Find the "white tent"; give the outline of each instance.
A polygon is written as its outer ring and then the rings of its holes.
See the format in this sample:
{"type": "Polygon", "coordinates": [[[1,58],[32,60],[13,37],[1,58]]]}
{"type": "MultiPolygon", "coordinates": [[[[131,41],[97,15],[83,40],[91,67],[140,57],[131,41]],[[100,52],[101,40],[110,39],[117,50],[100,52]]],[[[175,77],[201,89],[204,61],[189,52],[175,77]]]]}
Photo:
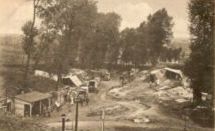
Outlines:
{"type": "Polygon", "coordinates": [[[163,68],[166,70],[180,75],[181,78],[183,78],[183,74],[181,70],[174,69],[170,68],[163,68]]]}
{"type": "Polygon", "coordinates": [[[44,71],[39,70],[35,70],[34,75],[37,76],[48,78],[51,77],[48,75],[50,74],[44,71]]]}
{"type": "Polygon", "coordinates": [[[63,77],[63,79],[69,79],[76,87],[80,87],[82,85],[82,81],[76,76],[69,76],[71,75],[63,77]]]}
{"type": "Polygon", "coordinates": [[[58,79],[57,75],[51,74],[50,74],[47,72],[40,70],[35,70],[34,75],[37,76],[46,78],[51,79],[55,81],[59,80],[58,79]]]}

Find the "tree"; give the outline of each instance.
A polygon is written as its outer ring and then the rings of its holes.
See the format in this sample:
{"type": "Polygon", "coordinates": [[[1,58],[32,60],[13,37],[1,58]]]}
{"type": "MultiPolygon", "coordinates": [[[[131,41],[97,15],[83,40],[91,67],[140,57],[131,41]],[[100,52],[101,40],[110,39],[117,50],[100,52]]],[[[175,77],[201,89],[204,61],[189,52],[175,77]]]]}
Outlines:
{"type": "MultiPolygon", "coordinates": [[[[148,20],[147,22],[143,21],[138,28],[134,29],[126,29],[121,32],[121,42],[123,46],[122,60],[127,63],[130,63],[135,66],[140,66],[145,64],[148,62],[152,63],[154,66],[158,61],[160,59],[166,59],[168,55],[164,55],[164,53],[178,53],[178,51],[174,50],[176,51],[166,49],[166,46],[170,43],[173,36],[172,28],[173,26],[172,17],[169,16],[166,10],[167,9],[161,9],[156,12],[152,15],[148,15],[148,20]]],[[[176,58],[176,54],[172,56],[174,56],[174,58],[176,58]]]]}
{"type": "Polygon", "coordinates": [[[136,38],[137,43],[135,54],[136,52],[136,59],[135,59],[137,64],[140,65],[140,64],[144,64],[149,61],[150,53],[149,55],[150,47],[148,46],[149,44],[147,42],[147,33],[148,35],[147,28],[148,26],[146,22],[144,20],[137,29],[137,38],[136,38]]]}
{"type": "Polygon", "coordinates": [[[165,8],[159,10],[152,15],[149,15],[148,17],[147,30],[147,42],[146,42],[149,49],[148,50],[150,54],[150,57],[152,64],[156,64],[158,59],[162,52],[161,52],[164,45],[168,45],[170,42],[173,36],[173,34],[172,30],[173,24],[172,20],[173,18],[169,16],[165,8]]]}
{"type": "Polygon", "coordinates": [[[185,72],[187,76],[191,79],[191,87],[193,90],[194,102],[198,104],[199,103],[201,102],[201,92],[208,92],[212,94],[213,96],[214,73],[213,75],[214,67],[214,53],[213,36],[214,22],[213,24],[214,16],[214,1],[212,0],[190,0],[189,5],[190,30],[191,38],[191,47],[190,45],[191,53],[189,58],[186,62],[185,67],[185,72]]]}
{"type": "Polygon", "coordinates": [[[53,43],[55,40],[55,34],[56,36],[55,32],[52,31],[46,28],[42,28],[39,30],[39,34],[37,40],[38,38],[37,43],[36,47],[35,45],[35,50],[33,58],[32,58],[34,62],[33,66],[33,70],[37,69],[40,64],[45,64],[45,61],[47,61],[46,57],[49,57],[48,59],[50,58],[49,53],[50,53],[51,47],[52,45],[53,47],[53,43]]]}
{"type": "Polygon", "coordinates": [[[24,32],[23,43],[23,49],[25,53],[27,56],[27,60],[26,62],[24,76],[23,87],[27,87],[28,86],[27,82],[28,84],[28,76],[30,65],[31,62],[30,62],[35,50],[35,47],[36,43],[34,39],[38,34],[38,32],[37,28],[33,27],[33,30],[32,27],[33,23],[31,21],[27,21],[29,22],[26,22],[22,28],[23,34],[24,32]]]}
{"type": "Polygon", "coordinates": [[[131,28],[131,29],[128,28],[122,31],[121,34],[121,42],[123,51],[122,56],[122,60],[127,63],[134,65],[136,67],[141,66],[141,65],[146,63],[147,61],[147,55],[148,57],[147,50],[147,45],[145,39],[146,41],[146,28],[147,26],[145,22],[142,22],[139,27],[136,29],[131,28]]]}
{"type": "Polygon", "coordinates": [[[132,64],[134,63],[135,51],[135,47],[137,34],[135,29],[131,28],[131,29],[129,28],[124,29],[121,33],[121,40],[123,51],[121,59],[127,64],[132,64]]]}
{"type": "Polygon", "coordinates": [[[33,0],[33,17],[32,21],[30,21],[26,22],[22,28],[22,30],[25,36],[24,37],[23,44],[23,48],[27,56],[27,59],[25,67],[24,78],[23,87],[27,87],[28,85],[28,76],[30,65],[30,61],[32,56],[32,52],[34,51],[35,42],[34,39],[37,34],[38,33],[36,27],[35,29],[36,15],[37,7],[40,1],[41,0],[33,0]]]}
{"type": "Polygon", "coordinates": [[[113,13],[109,13],[105,14],[104,19],[104,23],[103,27],[105,27],[103,32],[106,37],[107,38],[103,40],[106,41],[107,45],[107,49],[105,53],[105,61],[103,62],[111,64],[116,64],[118,59],[119,53],[119,27],[121,22],[121,18],[118,14],[111,12],[113,13]]]}
{"type": "Polygon", "coordinates": [[[181,54],[182,49],[180,48],[176,48],[176,49],[168,47],[164,47],[162,50],[162,54],[160,56],[160,60],[163,61],[170,61],[174,60],[175,61],[180,60],[181,54]]]}
{"type": "Polygon", "coordinates": [[[117,14],[113,13],[106,13],[108,14],[102,13],[97,13],[96,17],[93,22],[91,28],[91,30],[88,30],[88,32],[85,38],[82,38],[82,47],[80,55],[81,64],[86,67],[93,68],[99,68],[103,67],[106,63],[110,62],[110,63],[115,60],[115,56],[112,55],[117,52],[113,47],[116,47],[119,37],[119,30],[120,18],[117,14]]]}
{"type": "Polygon", "coordinates": [[[56,90],[57,89],[60,82],[61,82],[61,78],[62,74],[66,74],[70,68],[70,65],[75,63],[76,60],[79,53],[78,53],[81,41],[81,39],[86,35],[85,31],[89,28],[90,30],[92,20],[97,11],[96,4],[94,1],[86,0],[43,0],[42,2],[41,0],[41,4],[39,7],[39,15],[42,20],[42,24],[50,30],[54,30],[55,33],[56,31],[56,38],[58,42],[58,43],[54,49],[53,60],[51,60],[50,68],[48,69],[53,69],[53,72],[57,74],[58,78],[57,86],[56,90]]]}

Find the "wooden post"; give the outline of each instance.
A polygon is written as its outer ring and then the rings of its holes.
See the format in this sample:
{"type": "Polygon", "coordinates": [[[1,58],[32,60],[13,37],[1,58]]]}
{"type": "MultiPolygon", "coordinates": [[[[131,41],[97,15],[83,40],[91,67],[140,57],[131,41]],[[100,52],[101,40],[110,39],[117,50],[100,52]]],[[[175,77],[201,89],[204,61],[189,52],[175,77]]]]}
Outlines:
{"type": "Polygon", "coordinates": [[[65,119],[66,115],[64,114],[60,115],[62,116],[62,131],[65,131],[65,119]]]}
{"type": "Polygon", "coordinates": [[[75,121],[75,131],[78,131],[78,104],[79,104],[77,99],[76,104],[76,108],[75,121]]]}
{"type": "Polygon", "coordinates": [[[42,108],[41,101],[39,101],[40,114],[40,116],[42,112],[42,108]]]}
{"type": "Polygon", "coordinates": [[[48,106],[50,109],[51,103],[51,98],[49,98],[48,101],[48,106]]]}
{"type": "Polygon", "coordinates": [[[103,109],[102,112],[102,117],[101,115],[102,123],[102,131],[104,131],[104,127],[105,115],[105,109],[103,109]]]}
{"type": "Polygon", "coordinates": [[[29,115],[31,118],[32,114],[32,105],[30,103],[30,113],[29,115]]]}

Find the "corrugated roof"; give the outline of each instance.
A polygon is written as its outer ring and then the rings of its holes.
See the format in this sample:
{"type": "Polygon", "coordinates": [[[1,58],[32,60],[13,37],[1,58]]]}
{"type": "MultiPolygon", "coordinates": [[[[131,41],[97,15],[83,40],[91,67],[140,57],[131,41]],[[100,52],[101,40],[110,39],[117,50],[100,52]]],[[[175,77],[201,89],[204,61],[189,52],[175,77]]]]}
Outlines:
{"type": "Polygon", "coordinates": [[[30,102],[34,102],[46,99],[51,97],[51,94],[38,92],[37,91],[33,91],[28,93],[22,94],[16,96],[14,97],[24,101],[28,102],[32,103],[30,102]]]}

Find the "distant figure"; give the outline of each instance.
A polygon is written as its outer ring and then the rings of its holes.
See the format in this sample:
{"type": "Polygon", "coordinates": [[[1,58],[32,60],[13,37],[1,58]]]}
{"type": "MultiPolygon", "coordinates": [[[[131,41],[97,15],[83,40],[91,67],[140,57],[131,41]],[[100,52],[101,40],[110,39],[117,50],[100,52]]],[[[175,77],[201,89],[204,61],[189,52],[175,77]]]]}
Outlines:
{"type": "Polygon", "coordinates": [[[46,116],[47,110],[46,105],[45,107],[43,103],[42,106],[42,114],[41,114],[44,118],[46,116]]]}
{"type": "Polygon", "coordinates": [[[60,110],[60,103],[56,101],[55,103],[58,113],[60,110]]]}
{"type": "Polygon", "coordinates": [[[149,83],[150,89],[152,87],[154,82],[155,82],[155,79],[153,75],[151,73],[149,76],[149,83]]]}
{"type": "Polygon", "coordinates": [[[89,100],[89,98],[86,98],[86,103],[88,106],[89,100]]]}
{"type": "Polygon", "coordinates": [[[150,77],[150,82],[154,83],[155,81],[154,77],[151,73],[149,77],[150,77]]]}
{"type": "Polygon", "coordinates": [[[124,86],[125,80],[124,76],[122,75],[120,76],[121,86],[124,86]]]}
{"type": "Polygon", "coordinates": [[[69,109],[66,119],[66,121],[71,121],[72,119],[72,113],[71,109],[69,109]]]}
{"type": "Polygon", "coordinates": [[[49,106],[48,109],[47,113],[48,117],[51,117],[51,106],[49,106]]]}
{"type": "Polygon", "coordinates": [[[83,100],[80,100],[80,103],[82,107],[83,105],[83,100]]]}

